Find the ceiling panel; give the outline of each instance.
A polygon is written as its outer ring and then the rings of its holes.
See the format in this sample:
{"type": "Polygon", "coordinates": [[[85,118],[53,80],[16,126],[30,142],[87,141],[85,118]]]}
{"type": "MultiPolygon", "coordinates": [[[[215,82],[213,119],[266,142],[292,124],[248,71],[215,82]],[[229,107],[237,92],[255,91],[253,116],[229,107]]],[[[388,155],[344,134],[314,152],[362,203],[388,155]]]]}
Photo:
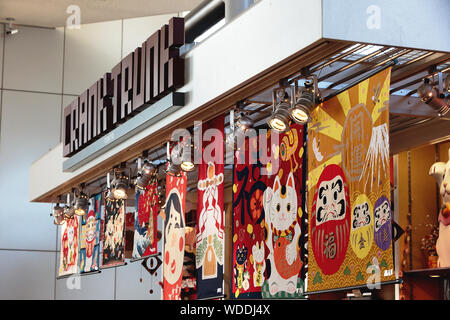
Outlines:
{"type": "Polygon", "coordinates": [[[78,6],[80,10],[80,14],[81,24],[85,24],[106,21],[165,14],[186,11],[190,10],[199,4],[202,0],[173,0],[169,1],[153,0],[45,0],[0,0],[0,22],[6,22],[6,18],[11,17],[15,19],[15,24],[45,27],[61,27],[65,25],[68,18],[73,12],[66,13],[70,5],[74,5],[78,6]]]}

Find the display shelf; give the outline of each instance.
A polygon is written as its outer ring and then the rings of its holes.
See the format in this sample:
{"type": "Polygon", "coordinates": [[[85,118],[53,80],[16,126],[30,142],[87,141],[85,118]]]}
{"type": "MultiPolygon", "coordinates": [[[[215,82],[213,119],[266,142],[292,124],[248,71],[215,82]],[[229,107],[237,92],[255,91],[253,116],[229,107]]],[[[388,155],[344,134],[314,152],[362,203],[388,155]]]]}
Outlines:
{"type": "Polygon", "coordinates": [[[450,278],[450,268],[428,268],[426,269],[421,269],[406,271],[403,272],[404,277],[419,277],[440,278],[450,278]]]}

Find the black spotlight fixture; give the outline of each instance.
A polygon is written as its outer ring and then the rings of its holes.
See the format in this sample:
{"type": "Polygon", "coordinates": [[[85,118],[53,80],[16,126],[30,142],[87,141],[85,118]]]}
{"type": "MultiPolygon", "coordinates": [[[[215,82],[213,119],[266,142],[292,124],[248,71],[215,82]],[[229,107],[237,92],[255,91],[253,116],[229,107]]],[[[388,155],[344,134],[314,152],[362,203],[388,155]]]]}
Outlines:
{"type": "Polygon", "coordinates": [[[89,199],[87,195],[82,191],[80,191],[79,195],[75,199],[74,206],[75,214],[79,216],[83,216],[88,212],[90,203],[89,204],[89,199]]]}
{"type": "Polygon", "coordinates": [[[115,177],[111,183],[111,191],[113,195],[116,200],[124,200],[128,198],[127,193],[127,191],[129,187],[129,177],[122,172],[115,172],[115,177]]]}
{"type": "Polygon", "coordinates": [[[450,73],[448,75],[447,73],[446,79],[445,77],[443,88],[444,86],[444,90],[446,93],[450,93],[450,73]]]}
{"type": "Polygon", "coordinates": [[[195,167],[194,158],[194,146],[189,143],[182,143],[183,147],[181,151],[182,153],[182,161],[180,165],[181,170],[185,172],[189,172],[194,171],[195,167]]]}
{"type": "Polygon", "coordinates": [[[144,190],[152,178],[156,175],[157,171],[157,169],[150,160],[146,159],[145,159],[143,165],[138,172],[137,178],[135,182],[136,187],[139,189],[144,190]]]}
{"type": "Polygon", "coordinates": [[[170,146],[169,141],[167,144],[167,165],[166,170],[165,170],[168,175],[175,176],[180,176],[182,168],[181,170],[182,159],[181,154],[182,150],[180,146],[180,144],[175,145],[170,153],[170,150],[169,152],[170,146]]]}
{"type": "Polygon", "coordinates": [[[448,98],[446,98],[444,94],[440,94],[437,88],[432,85],[429,78],[425,78],[424,83],[419,86],[417,90],[417,94],[422,101],[430,106],[435,109],[439,116],[446,114],[449,111],[448,98]]]}
{"type": "Polygon", "coordinates": [[[246,131],[254,125],[254,121],[246,114],[243,112],[241,112],[235,124],[235,132],[236,136],[240,135],[244,135],[246,131]]]}
{"type": "Polygon", "coordinates": [[[113,194],[111,190],[111,188],[107,188],[105,196],[105,199],[109,201],[114,201],[117,199],[115,199],[113,194]]]}
{"type": "Polygon", "coordinates": [[[53,208],[52,211],[52,215],[54,220],[54,224],[57,225],[61,225],[65,223],[64,211],[64,207],[60,206],[58,202],[53,208]]]}
{"type": "Polygon", "coordinates": [[[71,205],[66,205],[64,209],[64,214],[66,218],[71,219],[73,218],[75,214],[75,210],[73,206],[71,205]]]}
{"type": "Polygon", "coordinates": [[[273,93],[273,109],[272,114],[267,121],[270,128],[281,133],[285,132],[290,130],[289,126],[290,116],[290,101],[289,97],[287,93],[283,88],[273,93]]]}
{"type": "Polygon", "coordinates": [[[320,93],[318,89],[317,79],[314,75],[313,78],[305,81],[303,89],[299,91],[297,86],[297,82],[295,83],[293,96],[296,97],[290,110],[290,115],[294,122],[301,124],[305,124],[309,121],[311,112],[312,112],[320,101],[320,93]]]}
{"type": "Polygon", "coordinates": [[[70,193],[67,194],[67,199],[65,207],[64,205],[64,210],[63,210],[65,218],[70,219],[72,219],[73,218],[75,214],[75,210],[73,204],[70,200],[70,193]]]}
{"type": "Polygon", "coordinates": [[[13,35],[19,32],[18,28],[14,25],[13,26],[13,22],[16,20],[13,18],[9,17],[5,19],[9,22],[8,23],[5,27],[5,33],[8,35],[13,35]]]}
{"type": "Polygon", "coordinates": [[[168,175],[175,176],[180,176],[181,172],[181,165],[177,164],[176,165],[173,161],[169,161],[168,163],[168,167],[166,168],[166,172],[168,175]]]}

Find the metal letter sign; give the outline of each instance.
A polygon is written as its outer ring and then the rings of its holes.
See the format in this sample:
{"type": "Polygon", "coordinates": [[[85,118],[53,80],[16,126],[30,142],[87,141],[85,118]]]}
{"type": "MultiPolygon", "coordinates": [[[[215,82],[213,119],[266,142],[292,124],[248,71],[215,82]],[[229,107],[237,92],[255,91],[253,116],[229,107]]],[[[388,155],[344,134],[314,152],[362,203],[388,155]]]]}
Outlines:
{"type": "Polygon", "coordinates": [[[141,46],[127,56],[112,69],[110,73],[106,74],[78,97],[64,109],[63,129],[63,157],[71,157],[139,112],[184,85],[184,60],[179,57],[179,49],[184,43],[184,19],[175,17],[148,38],[141,46]]]}

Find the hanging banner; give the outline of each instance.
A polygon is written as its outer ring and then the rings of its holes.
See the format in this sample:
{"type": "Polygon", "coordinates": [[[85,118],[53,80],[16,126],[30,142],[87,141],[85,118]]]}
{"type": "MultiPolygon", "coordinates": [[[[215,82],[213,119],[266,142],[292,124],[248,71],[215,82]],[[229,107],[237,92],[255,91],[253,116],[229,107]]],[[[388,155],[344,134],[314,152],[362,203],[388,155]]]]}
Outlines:
{"type": "MultiPolygon", "coordinates": [[[[235,160],[233,178],[233,222],[232,226],[233,234],[231,297],[236,299],[261,298],[261,288],[264,282],[265,275],[267,251],[265,247],[264,209],[263,206],[263,194],[267,186],[267,176],[261,174],[262,165],[258,160],[258,149],[249,151],[249,146],[257,146],[259,138],[256,135],[244,140],[243,145],[238,145],[235,152],[235,160]]],[[[266,139],[265,135],[261,138],[266,139]]]]}
{"type": "Polygon", "coordinates": [[[102,267],[109,267],[124,264],[125,262],[125,200],[105,200],[104,234],[103,241],[102,267]]]}
{"type": "Polygon", "coordinates": [[[268,184],[263,196],[265,223],[267,236],[265,240],[268,255],[267,259],[266,276],[262,289],[262,297],[266,299],[275,298],[303,298],[305,274],[304,266],[306,253],[305,236],[307,229],[305,221],[306,217],[303,210],[305,201],[303,188],[304,184],[304,172],[306,163],[303,156],[304,152],[304,126],[292,123],[288,132],[279,135],[279,146],[272,146],[276,155],[274,159],[279,161],[278,170],[268,177],[268,184]]]}
{"type": "Polygon", "coordinates": [[[271,133],[252,137],[245,141],[244,146],[237,146],[234,170],[233,197],[233,268],[232,297],[237,298],[301,298],[304,290],[304,258],[306,251],[304,245],[306,230],[303,212],[303,176],[304,165],[303,126],[292,124],[288,132],[277,136],[272,140],[271,133]],[[272,154],[272,162],[263,165],[262,156],[272,154]],[[267,171],[268,175],[264,175],[262,171],[267,171]]]}
{"type": "Polygon", "coordinates": [[[374,284],[395,279],[391,235],[391,201],[389,149],[389,102],[390,68],[381,72],[326,101],[311,113],[312,122],[308,127],[308,180],[309,238],[308,292],[356,286],[373,286],[374,284]]]}
{"type": "Polygon", "coordinates": [[[60,260],[58,276],[68,275],[77,273],[79,248],[79,217],[75,215],[73,218],[67,219],[65,223],[61,227],[60,260]]]}
{"type": "Polygon", "coordinates": [[[224,116],[222,116],[203,124],[203,131],[205,136],[209,136],[208,129],[216,138],[212,141],[203,141],[202,152],[202,162],[198,165],[197,202],[197,219],[196,256],[197,282],[197,298],[201,299],[214,298],[223,295],[224,238],[224,142],[223,138],[224,134],[224,116]]]}
{"type": "Polygon", "coordinates": [[[183,171],[179,177],[167,175],[166,180],[166,198],[165,213],[164,236],[163,275],[164,279],[163,284],[163,294],[164,300],[180,300],[180,294],[182,281],[185,241],[185,207],[187,180],[187,175],[183,171]]]}
{"type": "Polygon", "coordinates": [[[100,232],[102,212],[102,195],[98,194],[90,199],[90,203],[88,211],[86,215],[82,216],[81,221],[80,242],[79,269],[80,273],[90,272],[99,270],[101,251],[100,232]]]}
{"type": "Polygon", "coordinates": [[[197,275],[195,255],[195,251],[197,232],[196,227],[189,226],[188,215],[186,212],[186,216],[185,239],[185,250],[183,268],[183,275],[181,289],[181,300],[197,300],[197,281],[196,279],[197,275]]]}
{"type": "Polygon", "coordinates": [[[136,196],[135,198],[136,204],[134,224],[134,242],[132,259],[138,259],[157,254],[157,217],[159,208],[158,205],[158,185],[156,181],[147,186],[145,190],[141,191],[141,190],[136,191],[136,196]]]}
{"type": "Polygon", "coordinates": [[[132,257],[134,246],[135,218],[135,214],[136,212],[135,207],[126,207],[125,216],[125,259],[132,259],[132,257]]]}

